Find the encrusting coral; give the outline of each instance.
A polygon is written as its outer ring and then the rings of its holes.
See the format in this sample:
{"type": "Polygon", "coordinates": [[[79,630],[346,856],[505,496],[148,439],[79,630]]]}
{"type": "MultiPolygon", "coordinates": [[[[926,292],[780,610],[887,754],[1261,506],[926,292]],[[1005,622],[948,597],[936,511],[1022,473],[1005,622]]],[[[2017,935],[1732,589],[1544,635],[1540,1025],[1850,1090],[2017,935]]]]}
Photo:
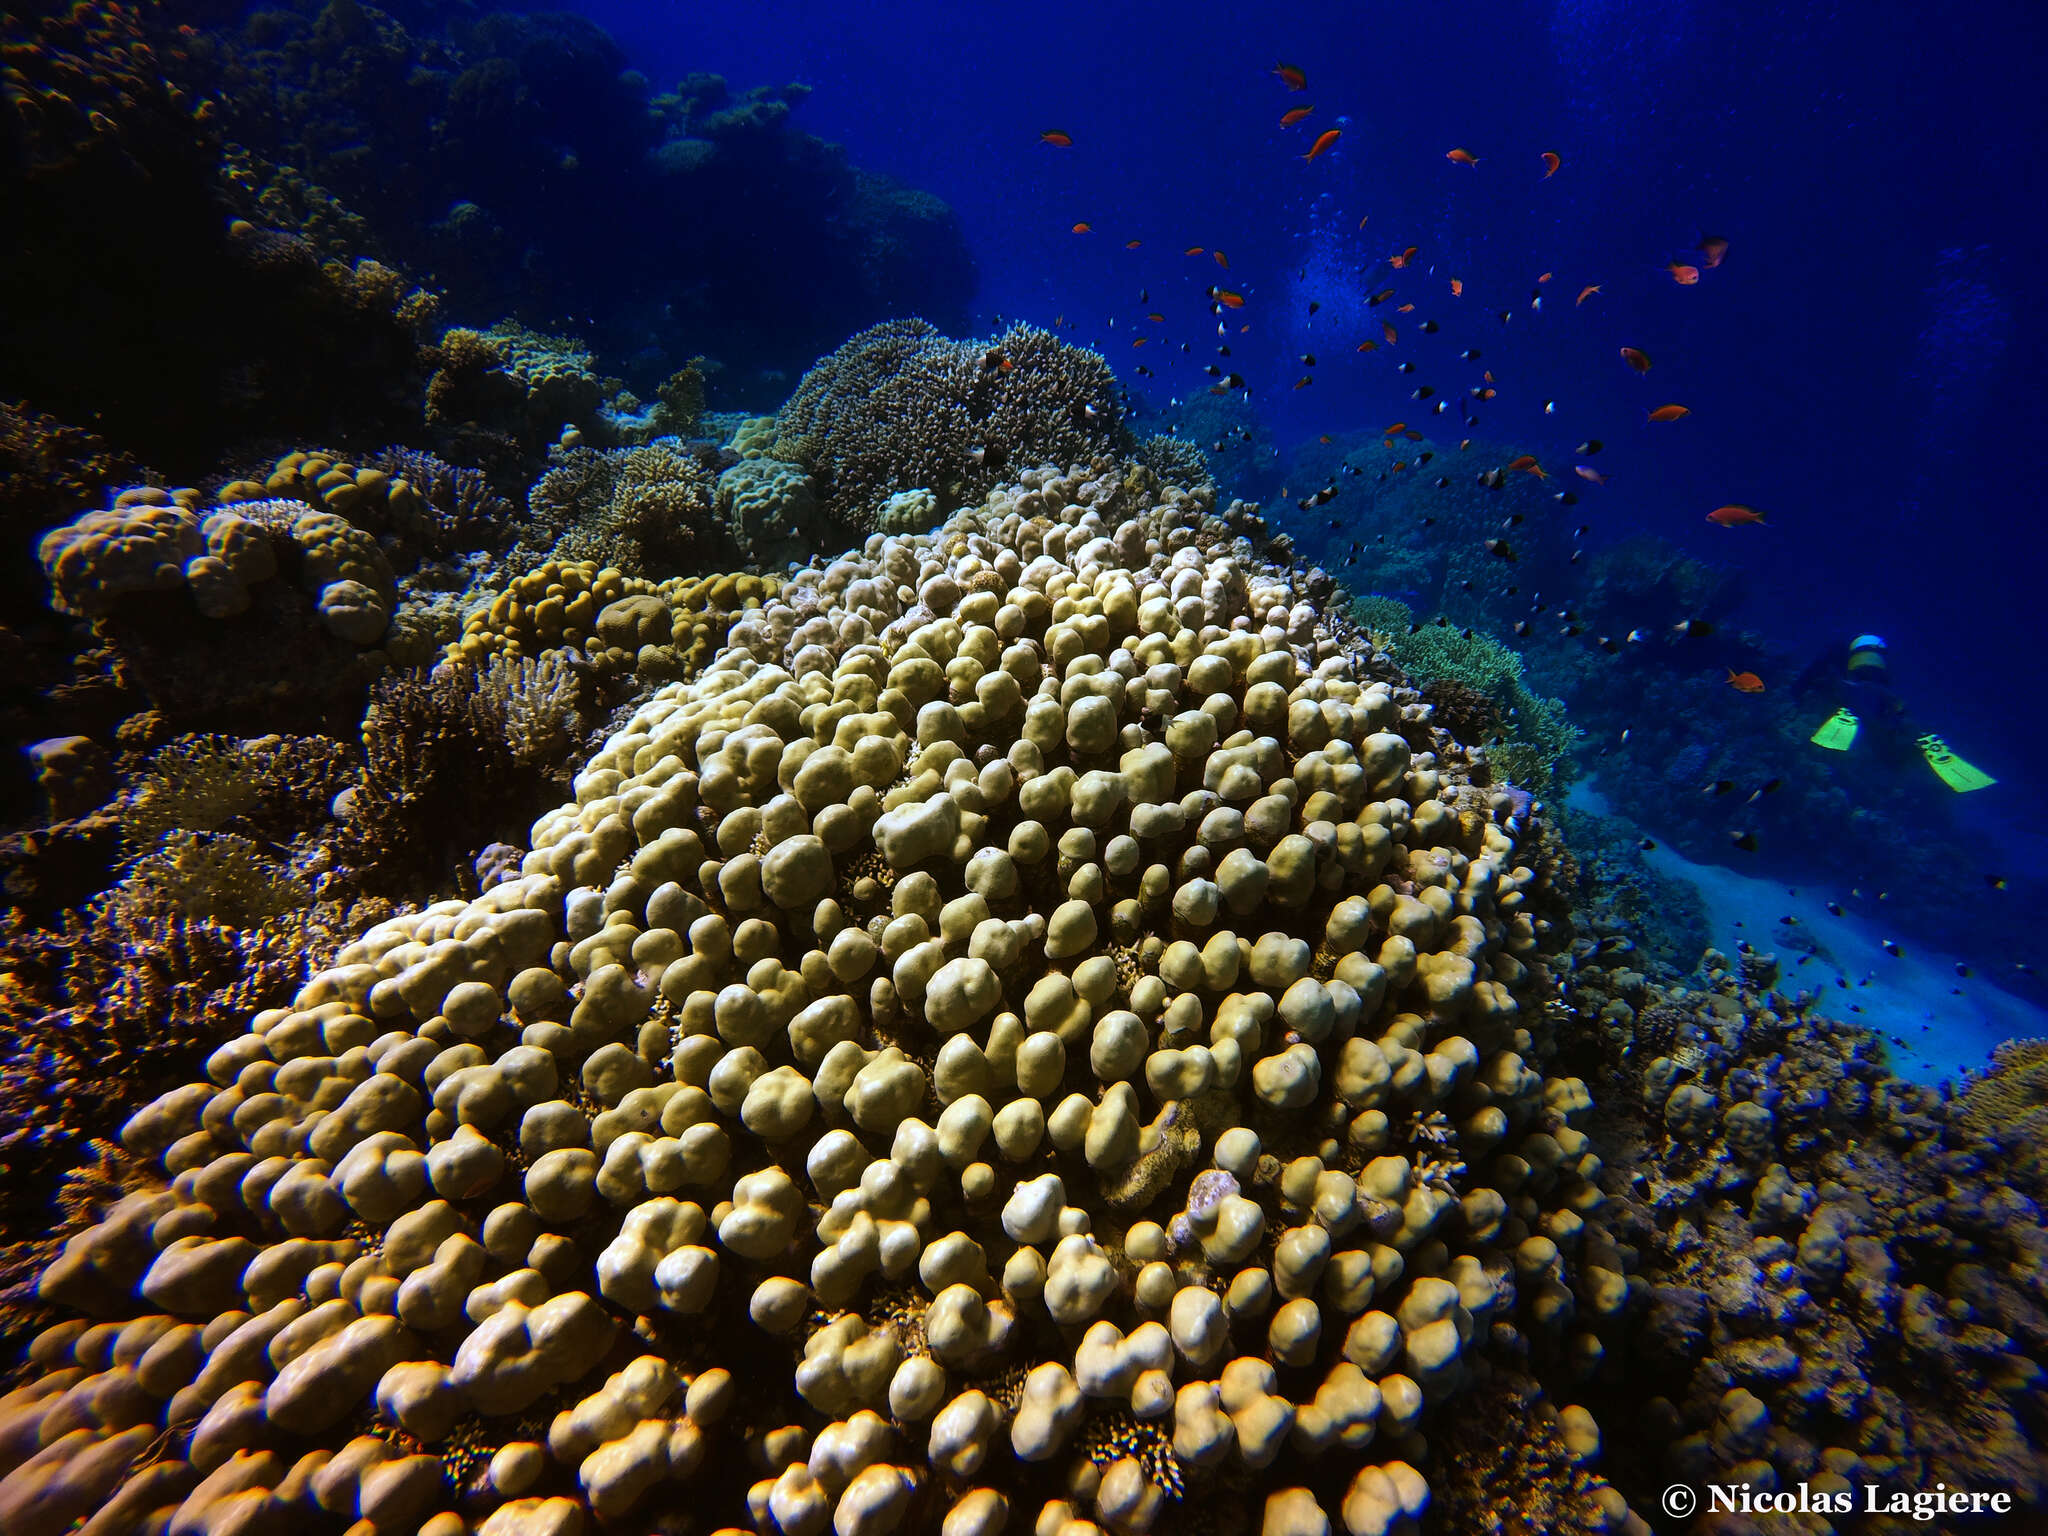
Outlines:
{"type": "MultiPolygon", "coordinates": [[[[1606,1359],[1583,1399],[1596,1408],[1627,1403],[1629,1412],[1604,1415],[1618,1458],[1647,1495],[1668,1482],[1811,1488],[1837,1497],[1858,1487],[2002,1489],[2034,1508],[2048,1490],[2039,1432],[2048,1403],[2039,1362],[2048,1346],[2048,1224],[2043,1224],[2037,1048],[2009,1042],[1990,1073],[1952,1093],[1892,1078],[1873,1033],[1823,1016],[1814,993],[1784,991],[1772,956],[1707,952],[1700,985],[1650,980],[1625,951],[1579,940],[1568,958],[1570,1005],[1609,1041],[1597,1135],[1609,1165],[1611,1241],[1637,1260],[1625,1306],[1588,1299],[1606,1359]]],[[[1926,1527],[1884,1516],[1861,1528],[1887,1535],[1926,1527]]]]}
{"type": "MultiPolygon", "coordinates": [[[[482,894],[383,921],[123,1127],[126,1153],[146,1166],[40,1274],[39,1299],[72,1315],[35,1338],[24,1384],[0,1403],[0,1518],[52,1531],[97,1508],[178,1531],[287,1524],[504,1536],[620,1523],[660,1531],[750,1527],[797,1536],[1163,1528],[1182,1500],[1220,1527],[1383,1536],[1420,1520],[1431,1417],[1490,1352],[1571,1359],[1599,1346],[1575,1320],[1574,1284],[1619,1285],[1577,1078],[1545,1075],[1557,1018],[1546,955],[1559,945],[1513,799],[1471,786],[1448,735],[1394,731],[1410,701],[1357,671],[1369,659],[1196,495],[1116,514],[1124,467],[1091,471],[1032,471],[931,535],[886,538],[807,571],[738,622],[707,673],[656,692],[580,771],[573,801],[539,818],[521,868],[482,894]]],[[[1577,1489],[1610,1530],[1646,1528],[1591,1476],[1577,1489]]]]}

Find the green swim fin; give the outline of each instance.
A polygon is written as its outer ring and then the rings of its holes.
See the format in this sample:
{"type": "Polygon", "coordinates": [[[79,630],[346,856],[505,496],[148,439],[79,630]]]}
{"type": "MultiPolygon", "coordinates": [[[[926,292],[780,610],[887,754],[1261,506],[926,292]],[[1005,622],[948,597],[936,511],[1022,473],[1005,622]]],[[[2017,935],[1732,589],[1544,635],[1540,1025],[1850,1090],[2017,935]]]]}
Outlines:
{"type": "Polygon", "coordinates": [[[1937,734],[1928,733],[1919,737],[1917,743],[1928,766],[1953,790],[1959,793],[1969,792],[1996,784],[1997,780],[1954,754],[1937,734]]]}
{"type": "Polygon", "coordinates": [[[1857,716],[1846,707],[1841,707],[1812,734],[1811,741],[1828,750],[1847,751],[1854,743],[1858,735],[1859,723],[1857,716]]]}

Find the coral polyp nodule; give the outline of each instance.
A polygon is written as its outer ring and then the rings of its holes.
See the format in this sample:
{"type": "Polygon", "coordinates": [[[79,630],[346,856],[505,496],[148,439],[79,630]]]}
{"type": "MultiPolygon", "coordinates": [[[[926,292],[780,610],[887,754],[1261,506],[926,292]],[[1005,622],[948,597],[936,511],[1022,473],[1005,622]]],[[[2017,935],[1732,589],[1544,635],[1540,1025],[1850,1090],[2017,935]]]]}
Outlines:
{"type": "Polygon", "coordinates": [[[946,1512],[977,1529],[1049,1501],[1120,1527],[1147,1526],[1183,1492],[1246,1502],[1253,1471],[1364,1532],[1420,1514],[1428,1411],[1470,1376],[1480,1341],[1519,1337],[1538,1355],[1576,1349],[1567,1281],[1582,1252],[1603,1255],[1582,1084],[1542,1074],[1553,1043],[1545,955],[1562,937],[1509,828],[1510,799],[1469,786],[1451,737],[1420,753],[1391,731],[1402,705],[1203,499],[1182,489],[1108,520],[1124,471],[1108,460],[1092,472],[1033,472],[927,536],[887,536],[802,573],[738,622],[703,676],[656,691],[579,772],[576,800],[541,818],[521,869],[480,896],[382,922],[123,1129],[124,1145],[156,1170],[42,1273],[40,1297],[102,1319],[40,1336],[43,1381],[15,1410],[38,1420],[109,1393],[134,1406],[15,1469],[6,1488],[69,1509],[109,1496],[290,1506],[310,1482],[320,1506],[420,1522],[459,1491],[437,1448],[474,1415],[496,1450],[457,1508],[483,1531],[533,1530],[573,1505],[615,1519],[682,1479],[716,1522],[877,1529],[946,1512]],[[124,1471],[165,1428],[177,1431],[178,1474],[124,1471]],[[1108,1193],[1169,1144],[1176,1150],[1133,1198],[1108,1193]],[[842,876],[871,859],[894,879],[842,876]]]}

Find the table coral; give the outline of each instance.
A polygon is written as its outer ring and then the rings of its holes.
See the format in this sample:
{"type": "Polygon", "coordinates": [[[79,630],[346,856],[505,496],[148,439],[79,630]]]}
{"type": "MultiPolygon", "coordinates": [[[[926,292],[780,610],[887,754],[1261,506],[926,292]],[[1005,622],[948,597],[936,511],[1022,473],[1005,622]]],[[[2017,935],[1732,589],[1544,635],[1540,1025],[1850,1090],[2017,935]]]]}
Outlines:
{"type": "Polygon", "coordinates": [[[1144,1530],[1180,1501],[1278,1528],[1402,1529],[1426,1509],[1430,1410],[1456,1393],[1482,1346],[1577,1348],[1568,1290],[1583,1253],[1606,1253],[1583,1083],[1547,1075],[1550,920],[1518,851],[1512,805],[1390,730],[1403,706],[1274,569],[1184,491],[1110,521],[1122,477],[1035,471],[931,535],[886,539],[809,569],[736,623],[709,671],[649,698],[577,774],[573,800],[538,819],[522,869],[487,892],[381,922],[123,1128],[126,1150],[162,1174],[105,1203],[38,1279],[42,1302],[80,1314],[38,1335],[27,1384],[7,1401],[0,1506],[79,1510],[105,1498],[165,1521],[363,1519],[371,1529],[565,1530],[684,1497],[704,1523],[848,1532],[1084,1522],[1144,1530]]]}

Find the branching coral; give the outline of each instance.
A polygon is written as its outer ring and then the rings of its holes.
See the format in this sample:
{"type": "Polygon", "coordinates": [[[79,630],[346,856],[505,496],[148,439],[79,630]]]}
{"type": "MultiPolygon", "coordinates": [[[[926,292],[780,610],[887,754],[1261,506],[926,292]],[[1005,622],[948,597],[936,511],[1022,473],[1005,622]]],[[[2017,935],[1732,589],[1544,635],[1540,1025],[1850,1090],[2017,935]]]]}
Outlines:
{"type": "Polygon", "coordinates": [[[553,561],[598,560],[631,576],[660,578],[703,563],[720,548],[716,476],[695,454],[666,441],[637,447],[604,451],[580,447],[555,453],[554,466],[532,487],[521,545],[553,561]]]}
{"type": "Polygon", "coordinates": [[[1139,441],[1133,454],[1136,460],[1157,475],[1161,482],[1191,489],[1213,483],[1205,455],[1199,446],[1174,435],[1155,434],[1139,441]]]}
{"type": "Polygon", "coordinates": [[[1046,332],[1019,326],[990,341],[954,341],[919,319],[889,321],[856,335],[808,372],[780,414],[774,457],[802,464],[818,478],[825,508],[844,528],[867,530],[889,494],[917,487],[930,488],[947,508],[978,501],[991,486],[1029,466],[1085,464],[1123,447],[1122,408],[1113,373],[1101,356],[1069,345],[1046,332]]]}
{"type": "Polygon", "coordinates": [[[463,876],[486,844],[521,839],[532,816],[557,786],[586,729],[586,671],[557,650],[535,658],[494,657],[480,666],[453,662],[388,678],[373,689],[362,727],[365,762],[361,781],[346,793],[342,847],[368,889],[409,893],[422,883],[463,876]]]}

